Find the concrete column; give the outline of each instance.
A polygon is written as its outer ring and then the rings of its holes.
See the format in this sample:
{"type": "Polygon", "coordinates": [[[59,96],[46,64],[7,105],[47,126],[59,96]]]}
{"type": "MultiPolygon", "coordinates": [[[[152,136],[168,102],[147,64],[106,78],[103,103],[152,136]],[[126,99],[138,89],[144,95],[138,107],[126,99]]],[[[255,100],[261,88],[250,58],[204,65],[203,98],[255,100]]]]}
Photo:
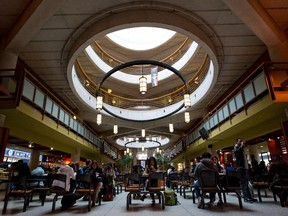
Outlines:
{"type": "Polygon", "coordinates": [[[38,166],[39,162],[40,151],[38,150],[32,150],[30,159],[29,166],[31,171],[33,170],[38,166]]]}
{"type": "Polygon", "coordinates": [[[132,166],[137,164],[137,149],[133,148],[129,149],[131,150],[133,158],[133,161],[132,166]]]}
{"type": "Polygon", "coordinates": [[[75,154],[71,154],[71,161],[72,163],[76,163],[80,161],[80,149],[78,148],[77,147],[76,152],[75,154]]]}
{"type": "Polygon", "coordinates": [[[251,145],[248,147],[249,151],[249,158],[251,161],[251,155],[254,155],[256,160],[257,160],[258,164],[260,161],[258,147],[257,145],[251,145]]]}
{"type": "Polygon", "coordinates": [[[4,127],[4,126],[6,115],[0,114],[0,127],[4,127]]]}

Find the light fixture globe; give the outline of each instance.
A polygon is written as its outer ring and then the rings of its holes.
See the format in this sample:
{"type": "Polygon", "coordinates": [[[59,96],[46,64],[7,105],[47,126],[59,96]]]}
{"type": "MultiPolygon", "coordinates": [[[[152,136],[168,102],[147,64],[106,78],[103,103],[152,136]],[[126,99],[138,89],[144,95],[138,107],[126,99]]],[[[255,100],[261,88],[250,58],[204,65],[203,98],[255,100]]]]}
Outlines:
{"type": "Polygon", "coordinates": [[[139,78],[140,92],[142,94],[146,94],[147,90],[147,78],[143,76],[139,78]]]}

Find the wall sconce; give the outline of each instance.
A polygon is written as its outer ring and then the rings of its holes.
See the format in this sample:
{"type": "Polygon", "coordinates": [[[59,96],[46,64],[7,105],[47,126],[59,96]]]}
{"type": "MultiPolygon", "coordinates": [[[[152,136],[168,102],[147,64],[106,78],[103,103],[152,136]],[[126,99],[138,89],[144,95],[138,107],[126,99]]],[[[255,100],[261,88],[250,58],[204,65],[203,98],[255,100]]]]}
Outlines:
{"type": "Polygon", "coordinates": [[[97,96],[96,101],[96,108],[97,110],[101,110],[103,105],[103,97],[101,96],[97,96]]]}
{"type": "Polygon", "coordinates": [[[189,108],[191,106],[190,95],[188,94],[184,94],[184,106],[185,108],[189,108]]]}
{"type": "Polygon", "coordinates": [[[190,122],[190,116],[189,112],[185,112],[185,122],[188,123],[190,122]]]}
{"type": "Polygon", "coordinates": [[[169,130],[171,133],[174,132],[174,128],[172,123],[170,123],[169,126],[169,130]]]}
{"type": "Polygon", "coordinates": [[[146,94],[147,90],[147,78],[142,75],[139,79],[140,93],[142,94],[146,94]]]}
{"type": "Polygon", "coordinates": [[[130,152],[129,148],[127,148],[126,151],[128,154],[130,152]]]}
{"type": "Polygon", "coordinates": [[[144,151],[144,145],[142,145],[142,151],[144,151]]]}
{"type": "Polygon", "coordinates": [[[98,116],[97,117],[96,121],[98,125],[101,125],[102,121],[102,115],[100,113],[96,115],[98,116]]]}
{"type": "Polygon", "coordinates": [[[114,135],[115,134],[119,133],[118,132],[118,125],[115,124],[113,128],[114,135]]]}
{"type": "Polygon", "coordinates": [[[141,132],[141,136],[144,137],[145,137],[145,129],[142,129],[141,132]]]}

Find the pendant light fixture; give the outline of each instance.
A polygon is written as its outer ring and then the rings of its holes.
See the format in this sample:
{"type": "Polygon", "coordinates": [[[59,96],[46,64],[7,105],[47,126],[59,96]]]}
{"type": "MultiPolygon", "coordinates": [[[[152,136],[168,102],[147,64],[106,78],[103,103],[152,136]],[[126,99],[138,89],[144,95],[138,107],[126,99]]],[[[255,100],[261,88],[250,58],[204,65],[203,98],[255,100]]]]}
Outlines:
{"type": "Polygon", "coordinates": [[[114,135],[115,134],[119,133],[118,132],[118,125],[115,124],[113,128],[114,135]]]}
{"type": "Polygon", "coordinates": [[[103,102],[103,97],[101,96],[97,96],[96,101],[96,109],[98,110],[102,110],[103,102]]]}
{"type": "Polygon", "coordinates": [[[140,76],[139,81],[140,93],[142,94],[146,94],[147,90],[147,78],[143,76],[143,67],[142,65],[141,78],[140,76]]]}
{"type": "Polygon", "coordinates": [[[189,94],[184,94],[184,106],[185,108],[189,108],[191,105],[190,97],[189,94]]]}
{"type": "Polygon", "coordinates": [[[171,133],[175,132],[174,131],[173,123],[170,123],[169,126],[169,132],[171,133]]]}
{"type": "Polygon", "coordinates": [[[96,121],[98,125],[101,125],[102,121],[102,116],[99,112],[97,115],[97,117],[96,121]]]}
{"type": "Polygon", "coordinates": [[[188,123],[190,122],[190,116],[189,112],[185,112],[185,122],[188,123]]]}

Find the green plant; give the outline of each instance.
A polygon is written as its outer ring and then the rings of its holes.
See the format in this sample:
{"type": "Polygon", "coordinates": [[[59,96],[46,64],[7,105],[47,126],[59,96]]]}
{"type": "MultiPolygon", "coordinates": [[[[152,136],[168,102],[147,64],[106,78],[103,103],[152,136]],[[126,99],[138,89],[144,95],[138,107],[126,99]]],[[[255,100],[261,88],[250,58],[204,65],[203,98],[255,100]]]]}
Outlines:
{"type": "Polygon", "coordinates": [[[121,166],[121,171],[124,172],[128,172],[126,171],[130,169],[131,171],[131,166],[133,159],[133,157],[129,155],[123,155],[121,159],[120,158],[119,162],[121,166]]]}
{"type": "Polygon", "coordinates": [[[171,159],[166,155],[163,153],[156,153],[155,157],[157,164],[160,168],[160,169],[164,171],[168,169],[171,163],[171,159]]]}

